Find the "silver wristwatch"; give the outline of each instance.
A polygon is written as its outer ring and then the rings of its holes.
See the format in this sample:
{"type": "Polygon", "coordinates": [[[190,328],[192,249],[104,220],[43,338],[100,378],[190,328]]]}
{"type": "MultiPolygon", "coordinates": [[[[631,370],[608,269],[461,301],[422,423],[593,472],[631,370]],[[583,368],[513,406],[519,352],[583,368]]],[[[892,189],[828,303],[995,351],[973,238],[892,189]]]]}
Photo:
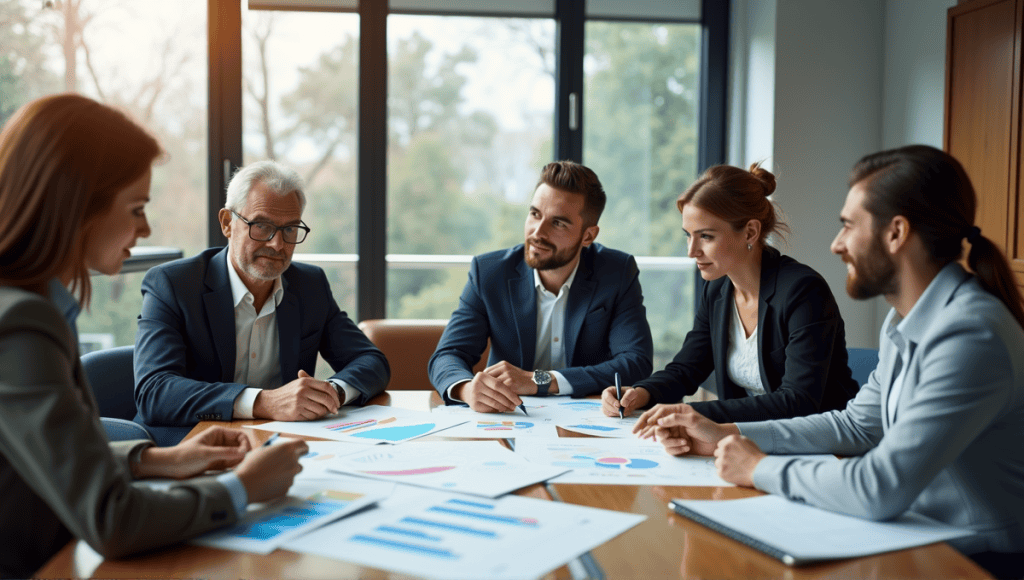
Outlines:
{"type": "Polygon", "coordinates": [[[537,393],[538,396],[548,396],[550,385],[552,381],[552,376],[548,371],[542,370],[534,370],[533,379],[538,388],[537,393]]]}

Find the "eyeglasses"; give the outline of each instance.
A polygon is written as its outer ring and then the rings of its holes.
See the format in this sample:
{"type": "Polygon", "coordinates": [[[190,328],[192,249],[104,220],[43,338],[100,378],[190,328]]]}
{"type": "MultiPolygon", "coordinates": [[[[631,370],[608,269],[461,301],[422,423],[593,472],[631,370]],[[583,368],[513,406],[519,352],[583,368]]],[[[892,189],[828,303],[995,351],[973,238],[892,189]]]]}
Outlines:
{"type": "Polygon", "coordinates": [[[249,226],[249,237],[253,240],[263,242],[268,242],[272,240],[279,230],[281,231],[283,242],[291,244],[297,244],[302,243],[311,230],[300,220],[300,225],[293,225],[279,226],[266,222],[252,222],[243,217],[233,210],[230,210],[232,214],[249,226]]]}

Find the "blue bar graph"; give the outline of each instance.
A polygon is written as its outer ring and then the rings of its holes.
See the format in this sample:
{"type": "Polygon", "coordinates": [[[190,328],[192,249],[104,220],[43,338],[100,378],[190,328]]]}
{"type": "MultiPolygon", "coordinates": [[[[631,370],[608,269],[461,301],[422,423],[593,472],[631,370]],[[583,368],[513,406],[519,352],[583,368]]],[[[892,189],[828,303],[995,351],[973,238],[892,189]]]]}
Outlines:
{"type": "Polygon", "coordinates": [[[416,554],[436,557],[448,560],[456,560],[461,558],[461,556],[447,549],[435,548],[427,546],[423,546],[360,534],[350,538],[353,542],[414,553],[416,554]]]}
{"type": "Polygon", "coordinates": [[[464,517],[479,519],[492,522],[515,526],[537,527],[540,523],[535,519],[482,513],[439,506],[432,506],[428,511],[464,517]]]}
{"type": "Polygon", "coordinates": [[[459,499],[450,499],[445,503],[460,505],[470,507],[493,510],[495,505],[475,502],[459,499]]]}
{"type": "Polygon", "coordinates": [[[422,531],[396,527],[388,525],[381,525],[376,528],[377,531],[391,533],[399,535],[414,537],[434,541],[441,541],[442,538],[428,534],[422,531]]]}
{"type": "Polygon", "coordinates": [[[479,537],[496,538],[498,533],[492,531],[472,528],[440,521],[436,521],[413,517],[404,517],[401,521],[405,523],[418,525],[479,537]]]}

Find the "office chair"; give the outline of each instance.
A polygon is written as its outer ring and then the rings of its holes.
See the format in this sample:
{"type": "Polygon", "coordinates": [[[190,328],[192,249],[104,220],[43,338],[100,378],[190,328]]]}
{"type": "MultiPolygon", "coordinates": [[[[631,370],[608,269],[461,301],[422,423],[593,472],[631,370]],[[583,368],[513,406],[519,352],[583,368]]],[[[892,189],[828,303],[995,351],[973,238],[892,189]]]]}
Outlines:
{"type": "Polygon", "coordinates": [[[124,346],[92,352],[82,356],[81,361],[97,402],[102,421],[110,441],[119,441],[135,439],[154,439],[148,430],[132,420],[136,413],[134,390],[133,346],[124,346]]]}
{"type": "Polygon", "coordinates": [[[878,349],[862,348],[848,348],[848,365],[852,372],[853,379],[857,382],[858,386],[863,386],[868,380],[871,373],[877,366],[879,359],[878,349]]]}
{"type": "MultiPolygon", "coordinates": [[[[427,365],[436,348],[447,323],[444,319],[425,320],[409,319],[373,319],[360,322],[358,326],[366,335],[385,355],[389,362],[392,375],[387,390],[433,390],[427,372],[427,365]]],[[[489,350],[489,343],[482,356],[473,369],[474,373],[483,370],[486,366],[489,350]]]]}

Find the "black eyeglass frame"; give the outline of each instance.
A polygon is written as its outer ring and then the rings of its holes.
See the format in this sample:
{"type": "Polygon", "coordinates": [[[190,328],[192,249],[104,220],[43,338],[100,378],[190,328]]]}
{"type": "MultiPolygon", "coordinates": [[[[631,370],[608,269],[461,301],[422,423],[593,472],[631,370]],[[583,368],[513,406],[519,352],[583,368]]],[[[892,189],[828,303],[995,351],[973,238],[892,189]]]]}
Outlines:
{"type": "Polygon", "coordinates": [[[267,242],[271,241],[277,234],[280,230],[284,243],[295,245],[302,243],[312,230],[301,220],[299,225],[294,225],[278,226],[269,222],[250,221],[245,218],[232,209],[231,213],[247,225],[249,237],[254,241],[267,242]],[[262,239],[255,237],[252,230],[254,225],[266,226],[274,228],[273,232],[269,237],[262,239]],[[286,239],[284,230],[288,228],[294,228],[305,232],[301,239],[291,242],[286,239]]]}

